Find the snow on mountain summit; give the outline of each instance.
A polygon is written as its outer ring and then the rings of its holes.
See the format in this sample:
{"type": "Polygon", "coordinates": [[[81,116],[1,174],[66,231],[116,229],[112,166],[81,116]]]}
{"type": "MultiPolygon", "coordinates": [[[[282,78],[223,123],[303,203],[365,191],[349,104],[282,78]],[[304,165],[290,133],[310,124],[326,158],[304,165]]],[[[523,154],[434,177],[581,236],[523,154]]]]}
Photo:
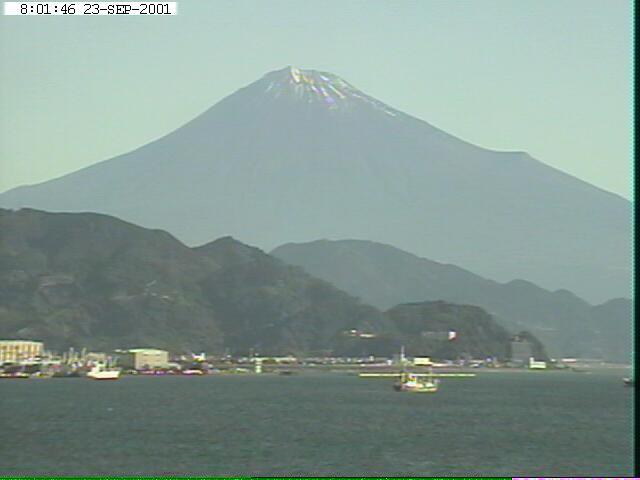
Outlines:
{"type": "Polygon", "coordinates": [[[400,112],[374,98],[367,95],[340,77],[331,73],[312,70],[300,69],[294,66],[288,66],[286,68],[268,73],[263,78],[265,85],[265,93],[270,93],[275,99],[284,96],[292,96],[307,103],[321,104],[330,110],[339,110],[350,109],[356,105],[367,105],[383,112],[391,116],[397,116],[400,112]]]}

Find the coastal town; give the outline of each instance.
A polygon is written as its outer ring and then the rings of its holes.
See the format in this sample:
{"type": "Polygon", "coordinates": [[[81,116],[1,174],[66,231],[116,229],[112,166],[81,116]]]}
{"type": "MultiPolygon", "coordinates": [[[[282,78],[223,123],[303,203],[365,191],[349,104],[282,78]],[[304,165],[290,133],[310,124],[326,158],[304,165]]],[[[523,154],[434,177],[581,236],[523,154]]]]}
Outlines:
{"type": "Polygon", "coordinates": [[[535,359],[527,342],[514,338],[512,342],[512,358],[507,361],[500,361],[494,358],[474,359],[469,357],[436,361],[427,356],[417,356],[405,358],[403,354],[390,357],[338,357],[260,356],[257,351],[250,356],[210,355],[203,352],[178,354],[157,348],[118,349],[110,352],[97,352],[72,347],[63,352],[54,352],[46,349],[43,342],[31,340],[0,340],[0,379],[53,378],[65,378],[84,377],[98,379],[116,379],[123,375],[179,375],[196,376],[218,374],[259,374],[264,373],[289,374],[311,369],[320,369],[347,372],[375,372],[382,374],[396,371],[399,365],[409,365],[416,370],[435,369],[444,372],[459,372],[466,369],[527,369],[534,370],[569,369],[577,371],[589,364],[605,365],[600,359],[551,359],[547,361],[535,359]]]}

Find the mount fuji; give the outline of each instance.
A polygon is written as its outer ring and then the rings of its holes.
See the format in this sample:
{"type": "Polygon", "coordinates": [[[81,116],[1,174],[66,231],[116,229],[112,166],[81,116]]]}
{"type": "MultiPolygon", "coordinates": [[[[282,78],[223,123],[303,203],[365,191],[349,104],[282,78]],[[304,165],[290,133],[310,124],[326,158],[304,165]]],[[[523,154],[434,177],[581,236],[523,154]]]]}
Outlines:
{"type": "Polygon", "coordinates": [[[500,282],[522,277],[551,289],[566,288],[593,302],[630,295],[631,202],[546,165],[522,152],[497,152],[475,146],[369,96],[334,74],[288,67],[271,73],[225,98],[180,128],[138,149],[47,182],[15,188],[0,195],[0,206],[10,208],[32,207],[52,211],[90,211],[109,214],[147,227],[166,229],[190,245],[229,235],[267,250],[287,242],[304,242],[320,239],[363,239],[389,244],[421,256],[458,265],[500,282]]]}

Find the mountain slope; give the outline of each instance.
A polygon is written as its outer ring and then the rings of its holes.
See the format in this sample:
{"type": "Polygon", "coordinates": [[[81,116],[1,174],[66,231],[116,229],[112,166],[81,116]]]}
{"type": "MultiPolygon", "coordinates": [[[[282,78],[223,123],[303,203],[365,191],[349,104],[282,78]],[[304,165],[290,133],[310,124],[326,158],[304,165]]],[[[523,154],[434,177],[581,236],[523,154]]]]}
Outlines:
{"type": "Polygon", "coordinates": [[[201,284],[208,300],[220,316],[221,329],[225,332],[226,342],[243,351],[255,350],[264,353],[291,352],[295,353],[324,351],[328,354],[337,344],[340,333],[349,329],[358,328],[370,332],[384,331],[385,322],[381,313],[368,305],[360,304],[353,298],[329,284],[307,275],[299,268],[286,265],[278,259],[268,256],[256,248],[246,246],[227,236],[194,250],[202,257],[212,260],[223,267],[206,277],[201,284]]]}
{"type": "MultiPolygon", "coordinates": [[[[428,351],[428,355],[438,359],[450,359],[468,356],[479,359],[494,357],[502,361],[511,358],[511,334],[501,326],[485,311],[479,307],[468,305],[458,305],[440,301],[401,304],[389,309],[385,314],[398,330],[404,334],[407,355],[421,355],[428,351]],[[454,340],[443,341],[428,334],[432,333],[454,331],[458,334],[454,340]]],[[[545,350],[537,345],[534,352],[535,359],[548,360],[545,350]]],[[[538,340],[527,334],[535,346],[538,340]]]]}
{"type": "Polygon", "coordinates": [[[57,211],[93,211],[111,214],[148,227],[165,229],[191,245],[228,234],[266,249],[289,241],[303,242],[319,238],[364,238],[386,243],[442,261],[455,263],[501,281],[525,277],[548,288],[568,288],[593,301],[630,294],[630,202],[547,166],[520,152],[496,152],[476,147],[370,97],[338,77],[328,73],[288,68],[270,74],[229,96],[174,132],[131,152],[42,184],[17,188],[0,195],[0,205],[13,208],[26,206],[57,211]]]}
{"type": "Polygon", "coordinates": [[[64,349],[68,347],[102,349],[154,346],[177,352],[191,351],[274,354],[392,355],[404,344],[427,349],[434,355],[450,355],[452,359],[463,353],[503,358],[508,351],[508,333],[480,308],[439,302],[421,309],[409,328],[393,316],[393,312],[383,313],[303,271],[229,237],[225,237],[196,248],[188,248],[166,232],[149,230],[105,215],[96,214],[50,213],[28,209],[9,211],[0,209],[0,338],[43,339],[47,348],[64,349]],[[454,327],[459,333],[459,341],[446,346],[441,340],[414,341],[415,332],[434,330],[439,335],[454,327]]]}
{"type": "Polygon", "coordinates": [[[0,338],[32,338],[44,340],[50,349],[72,346],[105,349],[151,345],[172,350],[247,353],[252,349],[265,353],[332,351],[335,336],[345,330],[356,328],[374,332],[383,328],[385,322],[380,312],[359,302],[323,281],[312,278],[304,272],[230,238],[225,238],[196,249],[190,249],[165,232],[148,230],[104,215],[92,214],[54,214],[27,209],[14,212],[0,209],[0,338]]]}
{"type": "Polygon", "coordinates": [[[400,303],[441,300],[455,303],[477,305],[485,309],[513,331],[529,330],[542,340],[552,355],[591,357],[604,357],[610,360],[629,361],[631,353],[631,302],[627,299],[617,299],[595,307],[566,290],[550,292],[522,279],[503,284],[479,276],[453,265],[443,264],[413,255],[390,246],[367,241],[350,240],[336,241],[321,240],[304,244],[285,244],[270,253],[290,264],[300,266],[313,275],[331,283],[368,303],[384,309],[400,303]]]}

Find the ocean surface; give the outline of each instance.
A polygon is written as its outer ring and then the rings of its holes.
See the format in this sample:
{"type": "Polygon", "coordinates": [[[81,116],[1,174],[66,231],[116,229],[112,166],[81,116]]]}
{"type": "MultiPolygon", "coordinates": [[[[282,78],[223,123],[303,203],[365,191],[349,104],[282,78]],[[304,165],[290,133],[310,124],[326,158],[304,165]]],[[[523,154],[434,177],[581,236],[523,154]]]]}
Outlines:
{"type": "Polygon", "coordinates": [[[398,393],[392,390],[391,379],[365,379],[339,373],[314,373],[286,376],[264,374],[193,377],[125,377],[113,383],[81,379],[0,380],[0,475],[139,475],[442,476],[632,476],[633,464],[632,419],[633,389],[623,386],[621,379],[629,371],[613,370],[588,372],[479,372],[476,378],[443,379],[437,394],[398,393]]]}

